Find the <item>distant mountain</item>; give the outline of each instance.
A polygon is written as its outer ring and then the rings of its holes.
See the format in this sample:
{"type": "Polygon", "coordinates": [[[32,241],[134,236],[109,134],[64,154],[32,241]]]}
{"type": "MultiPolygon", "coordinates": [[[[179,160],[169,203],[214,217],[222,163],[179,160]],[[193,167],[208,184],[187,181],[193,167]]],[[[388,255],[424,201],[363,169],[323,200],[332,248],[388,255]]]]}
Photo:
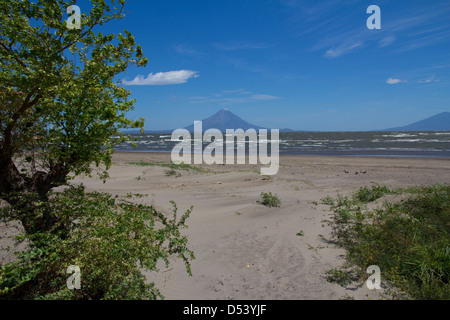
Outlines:
{"type": "Polygon", "coordinates": [[[450,112],[443,112],[423,120],[401,127],[385,129],[381,131],[450,131],[450,112]]]}
{"type": "MultiPolygon", "coordinates": [[[[261,127],[247,122],[234,114],[227,109],[221,109],[220,111],[206,119],[202,120],[202,130],[205,131],[209,129],[217,129],[224,133],[228,129],[242,129],[245,131],[249,129],[254,129],[257,131],[261,129],[269,129],[267,128],[261,127]]],[[[184,128],[193,133],[194,129],[194,124],[190,125],[184,128]]],[[[280,132],[293,131],[289,129],[281,129],[280,132]]]]}
{"type": "MultiPolygon", "coordinates": [[[[249,123],[245,121],[231,112],[227,109],[222,109],[213,115],[208,118],[202,120],[202,130],[205,131],[209,129],[217,129],[224,132],[228,129],[237,129],[239,128],[245,130],[252,128],[256,130],[263,128],[249,123]]],[[[193,133],[194,129],[194,124],[192,124],[184,128],[193,133]]]]}

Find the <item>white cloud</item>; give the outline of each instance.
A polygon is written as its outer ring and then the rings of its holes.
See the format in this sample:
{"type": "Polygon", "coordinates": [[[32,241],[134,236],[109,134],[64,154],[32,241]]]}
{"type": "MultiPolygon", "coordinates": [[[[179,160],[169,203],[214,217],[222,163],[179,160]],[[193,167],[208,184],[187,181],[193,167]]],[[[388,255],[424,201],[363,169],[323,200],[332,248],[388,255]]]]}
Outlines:
{"type": "Polygon", "coordinates": [[[388,84],[396,84],[404,82],[408,82],[405,80],[397,79],[393,78],[389,78],[386,82],[388,84]]]}
{"type": "Polygon", "coordinates": [[[245,103],[259,101],[266,101],[275,100],[280,98],[272,95],[262,94],[255,94],[244,89],[238,89],[236,90],[224,90],[220,93],[217,93],[210,96],[199,96],[190,98],[191,103],[216,103],[222,105],[227,105],[239,103],[245,103]]]}
{"type": "Polygon", "coordinates": [[[160,72],[155,74],[151,73],[146,77],[139,75],[130,81],[123,80],[123,85],[164,85],[181,84],[187,82],[188,79],[198,77],[197,71],[187,70],[177,70],[179,71],[160,72]]]}
{"type": "Polygon", "coordinates": [[[328,49],[324,55],[324,57],[329,58],[335,58],[344,55],[357,48],[363,45],[362,44],[362,43],[360,42],[356,42],[358,43],[349,44],[345,44],[338,47],[334,49],[328,49]]]}

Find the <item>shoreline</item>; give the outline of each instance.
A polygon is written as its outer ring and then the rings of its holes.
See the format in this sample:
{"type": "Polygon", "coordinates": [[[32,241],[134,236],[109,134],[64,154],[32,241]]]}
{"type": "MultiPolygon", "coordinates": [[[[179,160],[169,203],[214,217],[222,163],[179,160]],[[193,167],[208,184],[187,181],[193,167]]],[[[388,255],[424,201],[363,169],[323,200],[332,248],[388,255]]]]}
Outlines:
{"type": "MultiPolygon", "coordinates": [[[[357,132],[292,132],[280,133],[278,146],[280,155],[318,155],[341,156],[366,156],[411,157],[439,157],[450,158],[449,140],[450,131],[387,132],[379,131],[357,132]]],[[[126,152],[171,152],[175,146],[179,145],[180,139],[171,140],[171,135],[162,135],[157,133],[139,134],[135,135],[137,147],[132,149],[129,143],[117,145],[115,150],[126,152]]],[[[248,142],[250,148],[250,142],[261,144],[260,140],[249,135],[248,142]]],[[[263,140],[265,145],[266,141],[268,151],[272,145],[271,140],[263,140]]],[[[241,148],[243,140],[238,138],[238,144],[235,149],[241,148]]],[[[209,141],[202,141],[202,150],[208,145],[209,141]]],[[[226,148],[230,147],[227,141],[226,148]]],[[[224,140],[229,138],[224,136],[224,140]]]]}
{"type": "MultiPolygon", "coordinates": [[[[280,153],[279,156],[281,158],[298,157],[309,158],[307,157],[330,158],[347,158],[352,159],[356,158],[391,159],[420,159],[427,160],[425,159],[436,160],[450,160],[450,155],[448,156],[425,155],[409,154],[400,155],[396,154],[393,155],[385,154],[336,154],[325,152],[321,154],[285,153],[280,153]]],[[[149,154],[160,156],[166,156],[169,160],[170,158],[171,151],[144,151],[142,150],[132,151],[126,150],[128,151],[116,151],[112,154],[113,158],[115,154],[120,155],[127,155],[125,154],[133,155],[140,154],[144,155],[149,154]]]]}

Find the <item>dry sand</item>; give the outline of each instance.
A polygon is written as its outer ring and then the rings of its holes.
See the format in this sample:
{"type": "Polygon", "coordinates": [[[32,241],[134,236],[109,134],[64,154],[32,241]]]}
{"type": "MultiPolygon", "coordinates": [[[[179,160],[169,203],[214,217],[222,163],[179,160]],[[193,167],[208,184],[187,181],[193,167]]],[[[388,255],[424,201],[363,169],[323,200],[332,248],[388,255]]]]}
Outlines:
{"type": "Polygon", "coordinates": [[[320,204],[321,199],[328,195],[349,194],[364,186],[369,186],[375,183],[391,186],[406,186],[441,183],[448,183],[450,179],[450,159],[412,158],[383,158],[304,156],[280,156],[280,169],[277,175],[270,177],[260,176],[260,165],[228,165],[202,166],[210,172],[195,172],[180,170],[181,176],[165,176],[165,167],[132,165],[128,162],[144,161],[170,162],[170,154],[146,153],[117,153],[113,155],[113,165],[109,171],[110,179],[104,184],[96,178],[79,177],[73,183],[81,182],[89,189],[117,194],[140,193],[149,195],[137,200],[152,204],[167,212],[171,211],[170,199],[176,202],[180,212],[195,206],[187,222],[188,228],[182,231],[189,238],[189,247],[194,251],[196,259],[192,261],[192,278],[187,274],[182,262],[175,262],[167,269],[146,274],[150,281],[155,281],[166,299],[248,299],[252,300],[295,299],[381,299],[385,290],[369,290],[363,283],[345,288],[324,279],[328,270],[343,266],[345,251],[331,242],[331,228],[323,221],[330,219],[331,213],[326,205],[320,204]],[[269,208],[257,203],[261,192],[271,191],[281,199],[281,208],[269,208]],[[303,230],[303,236],[296,235],[303,230]]]}
{"type": "Polygon", "coordinates": [[[175,200],[180,212],[194,206],[185,231],[196,257],[192,262],[192,277],[188,276],[182,262],[174,263],[169,269],[159,273],[148,273],[148,279],[157,283],[166,299],[340,299],[344,298],[365,299],[379,299],[382,291],[370,290],[365,286],[345,288],[325,280],[326,271],[342,266],[345,252],[329,241],[331,229],[324,221],[332,216],[327,206],[320,204],[322,198],[328,195],[350,194],[362,186],[369,186],[375,183],[391,186],[407,186],[425,184],[446,183],[450,182],[450,159],[331,157],[281,156],[278,175],[270,177],[260,176],[260,165],[227,165],[203,166],[209,173],[182,171],[180,177],[165,175],[166,167],[129,165],[129,161],[170,162],[170,154],[143,153],[118,153],[113,156],[114,165],[110,170],[111,178],[104,184],[96,179],[79,179],[90,189],[120,194],[131,192],[149,194],[139,201],[151,203],[168,212],[172,209],[169,200],[175,200]],[[269,208],[257,203],[261,193],[271,191],[281,199],[281,208],[269,208]],[[303,236],[296,235],[303,230],[303,236]]]}

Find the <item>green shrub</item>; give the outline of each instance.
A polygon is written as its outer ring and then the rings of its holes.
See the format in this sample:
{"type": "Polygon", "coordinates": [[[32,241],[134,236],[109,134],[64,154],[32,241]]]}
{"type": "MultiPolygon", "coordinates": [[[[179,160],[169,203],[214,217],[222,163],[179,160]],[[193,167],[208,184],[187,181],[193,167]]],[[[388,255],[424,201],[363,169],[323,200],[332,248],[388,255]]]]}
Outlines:
{"type": "MultiPolygon", "coordinates": [[[[361,277],[366,276],[365,269],[370,265],[378,265],[382,272],[382,278],[398,288],[412,298],[421,299],[450,299],[450,186],[437,185],[429,187],[389,190],[393,193],[408,192],[407,198],[400,202],[394,203],[386,202],[375,210],[369,210],[361,205],[361,200],[365,201],[379,196],[378,192],[362,188],[351,197],[338,196],[332,203],[331,208],[335,213],[332,221],[333,233],[339,244],[346,249],[349,262],[359,267],[361,277]]],[[[379,187],[381,192],[387,192],[387,188],[379,187]]]]}
{"type": "Polygon", "coordinates": [[[64,234],[57,231],[28,234],[18,237],[17,241],[30,240],[27,249],[19,253],[17,261],[0,267],[0,298],[7,299],[155,299],[163,297],[153,283],[147,283],[141,271],[158,271],[157,262],[162,261],[169,266],[169,257],[175,256],[184,261],[187,272],[191,274],[189,260],[194,258],[194,253],[187,248],[187,238],[181,235],[180,230],[186,226],[185,222],[193,208],[187,210],[181,217],[177,218],[177,208],[174,201],[172,217],[167,216],[158,211],[152,206],[137,204],[103,193],[85,193],[84,187],[71,187],[63,192],[53,194],[48,204],[59,219],[58,225],[64,225],[64,234]],[[66,283],[69,276],[66,271],[70,265],[80,266],[81,274],[81,289],[68,290],[66,283]]]}
{"type": "Polygon", "coordinates": [[[380,198],[386,194],[390,194],[395,192],[389,189],[385,186],[381,186],[375,185],[377,186],[373,186],[369,189],[368,187],[363,187],[358,190],[354,196],[355,199],[360,201],[364,203],[372,202],[380,198]]]}
{"type": "Polygon", "coordinates": [[[267,192],[262,192],[261,195],[262,200],[260,201],[259,199],[257,202],[265,206],[270,207],[280,207],[281,203],[281,201],[278,197],[277,195],[273,195],[271,192],[265,193],[267,192]]]}

